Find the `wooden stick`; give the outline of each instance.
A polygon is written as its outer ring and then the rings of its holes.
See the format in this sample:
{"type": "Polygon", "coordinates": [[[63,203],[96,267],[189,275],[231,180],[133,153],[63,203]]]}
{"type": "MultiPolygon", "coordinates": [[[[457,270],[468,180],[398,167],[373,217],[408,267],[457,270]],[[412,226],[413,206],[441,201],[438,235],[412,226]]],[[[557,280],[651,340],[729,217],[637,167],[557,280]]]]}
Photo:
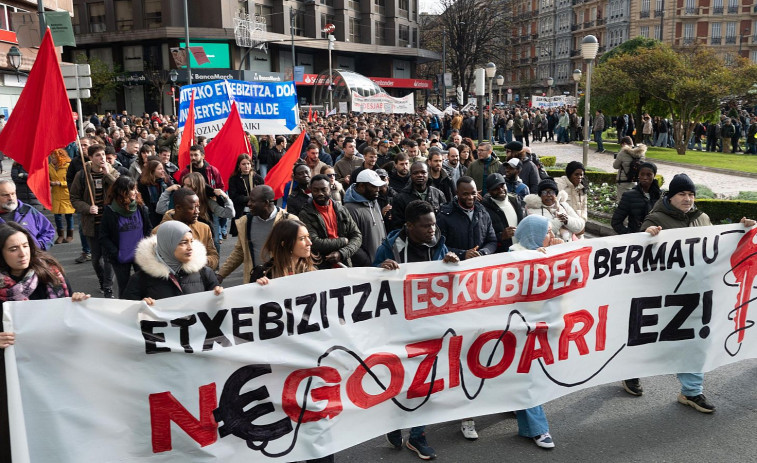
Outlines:
{"type": "Polygon", "coordinates": [[[96,205],[95,202],[93,191],[93,187],[90,183],[90,179],[88,174],[87,171],[87,166],[91,166],[91,161],[88,161],[84,166],[83,173],[85,177],[85,181],[87,185],[91,201],[91,205],[96,205]]]}

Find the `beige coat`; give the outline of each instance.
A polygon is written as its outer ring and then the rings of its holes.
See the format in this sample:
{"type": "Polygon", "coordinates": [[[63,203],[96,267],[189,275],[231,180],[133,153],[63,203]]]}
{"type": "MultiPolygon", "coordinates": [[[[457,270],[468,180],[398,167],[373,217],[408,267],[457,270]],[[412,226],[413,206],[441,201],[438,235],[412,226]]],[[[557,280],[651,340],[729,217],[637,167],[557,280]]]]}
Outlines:
{"type": "Polygon", "coordinates": [[[577,214],[585,221],[588,219],[588,212],[587,195],[583,184],[579,184],[578,186],[574,186],[567,176],[563,176],[555,179],[559,190],[559,191],[567,193],[567,198],[565,202],[570,205],[577,214]]]}

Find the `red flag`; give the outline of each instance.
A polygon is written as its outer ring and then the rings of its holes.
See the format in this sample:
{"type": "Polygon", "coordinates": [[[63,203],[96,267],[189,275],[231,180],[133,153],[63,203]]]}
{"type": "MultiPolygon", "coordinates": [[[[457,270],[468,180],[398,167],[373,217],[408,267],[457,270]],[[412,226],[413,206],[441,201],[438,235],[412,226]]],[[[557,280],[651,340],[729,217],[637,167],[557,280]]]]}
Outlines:
{"type": "Polygon", "coordinates": [[[180,183],[181,179],[178,177],[180,173],[190,162],[190,147],[195,144],[194,129],[194,91],[192,91],[188,115],[183,128],[181,141],[179,146],[177,163],[179,170],[174,175],[175,180],[180,183]]]}
{"type": "Polygon", "coordinates": [[[275,198],[277,199],[283,196],[285,184],[291,180],[293,166],[300,156],[305,134],[305,130],[303,130],[294,143],[289,148],[280,161],[272,168],[268,172],[265,178],[265,183],[271,187],[274,191],[275,198]]]}
{"type": "Polygon", "coordinates": [[[313,105],[309,106],[309,109],[307,121],[310,123],[311,122],[313,122],[312,117],[313,117],[312,110],[312,106],[313,105]]]}
{"type": "Polygon", "coordinates": [[[20,163],[29,174],[27,184],[47,210],[52,208],[48,163],[48,156],[55,149],[65,147],[76,139],[77,133],[71,114],[71,106],[67,95],[50,29],[47,28],[36,59],[23,90],[5,127],[0,134],[0,151],[20,163]]]}
{"type": "Polygon", "coordinates": [[[236,161],[238,156],[243,153],[251,154],[249,141],[244,131],[240,115],[238,111],[236,103],[232,102],[231,112],[223,126],[216,136],[211,141],[206,148],[206,161],[217,168],[221,174],[221,178],[227,181],[231,175],[235,167],[236,161]]]}

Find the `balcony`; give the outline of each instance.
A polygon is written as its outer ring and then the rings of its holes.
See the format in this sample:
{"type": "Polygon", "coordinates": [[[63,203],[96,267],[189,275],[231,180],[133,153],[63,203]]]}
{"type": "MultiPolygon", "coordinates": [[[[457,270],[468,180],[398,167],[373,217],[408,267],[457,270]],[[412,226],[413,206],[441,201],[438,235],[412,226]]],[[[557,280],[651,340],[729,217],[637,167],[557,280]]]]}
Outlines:
{"type": "Polygon", "coordinates": [[[757,35],[753,35],[755,36],[752,36],[751,41],[752,44],[757,44],[757,35]]]}
{"type": "Polygon", "coordinates": [[[700,13],[700,9],[697,7],[686,7],[684,10],[684,15],[699,15],[700,13]]]}
{"type": "Polygon", "coordinates": [[[580,29],[581,27],[581,25],[579,24],[575,24],[571,25],[571,31],[576,31],[580,29]]]}
{"type": "Polygon", "coordinates": [[[736,44],[737,40],[737,37],[735,36],[726,36],[725,40],[725,44],[736,44]]]}
{"type": "Polygon", "coordinates": [[[539,34],[537,33],[535,33],[531,35],[531,39],[533,40],[537,40],[539,36],[539,34]]]}
{"type": "Polygon", "coordinates": [[[599,26],[601,26],[605,24],[606,20],[603,18],[598,18],[596,21],[596,25],[599,26]]]}
{"type": "Polygon", "coordinates": [[[593,21],[583,22],[583,27],[586,28],[594,27],[595,22],[593,21]]]}
{"type": "Polygon", "coordinates": [[[655,10],[654,13],[654,18],[664,17],[663,16],[664,14],[664,10],[655,10]]]}
{"type": "Polygon", "coordinates": [[[684,37],[682,41],[683,45],[690,45],[694,43],[695,41],[695,39],[690,37],[684,37]]]}
{"type": "Polygon", "coordinates": [[[519,64],[528,64],[530,60],[530,58],[521,58],[519,62],[521,63],[519,64]]]}
{"type": "Polygon", "coordinates": [[[711,37],[711,39],[710,43],[713,45],[720,45],[722,42],[722,38],[720,37],[711,37]]]}
{"type": "Polygon", "coordinates": [[[580,50],[571,50],[570,52],[570,56],[572,57],[579,56],[581,54],[580,50]]]}
{"type": "Polygon", "coordinates": [[[598,53],[604,53],[606,50],[606,46],[603,45],[598,48],[598,53]]]}
{"type": "Polygon", "coordinates": [[[738,5],[729,5],[728,8],[727,12],[730,14],[736,14],[739,12],[739,8],[738,5]]]}
{"type": "Polygon", "coordinates": [[[724,10],[723,6],[717,6],[713,7],[713,14],[718,14],[722,15],[724,11],[724,10]]]}
{"type": "Polygon", "coordinates": [[[531,63],[534,64],[536,64],[538,60],[538,58],[536,57],[532,57],[531,59],[531,63]]]}
{"type": "Polygon", "coordinates": [[[641,11],[640,14],[640,19],[645,19],[650,17],[650,11],[641,11]]]}

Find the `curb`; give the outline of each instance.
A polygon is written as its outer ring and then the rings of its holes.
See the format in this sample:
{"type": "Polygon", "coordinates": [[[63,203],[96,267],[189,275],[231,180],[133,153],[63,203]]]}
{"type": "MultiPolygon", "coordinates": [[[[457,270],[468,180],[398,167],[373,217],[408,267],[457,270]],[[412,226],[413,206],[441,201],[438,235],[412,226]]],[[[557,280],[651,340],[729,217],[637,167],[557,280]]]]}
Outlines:
{"type": "Polygon", "coordinates": [[[613,236],[618,234],[608,225],[589,219],[586,223],[585,228],[586,232],[598,237],[605,236],[613,236]]]}
{"type": "MultiPolygon", "coordinates": [[[[660,160],[653,158],[646,158],[657,164],[672,166],[701,171],[737,176],[746,178],[757,179],[757,173],[752,173],[712,167],[670,161],[660,160]]],[[[605,154],[611,154],[616,155],[616,152],[609,151],[605,151],[605,154]]]]}

